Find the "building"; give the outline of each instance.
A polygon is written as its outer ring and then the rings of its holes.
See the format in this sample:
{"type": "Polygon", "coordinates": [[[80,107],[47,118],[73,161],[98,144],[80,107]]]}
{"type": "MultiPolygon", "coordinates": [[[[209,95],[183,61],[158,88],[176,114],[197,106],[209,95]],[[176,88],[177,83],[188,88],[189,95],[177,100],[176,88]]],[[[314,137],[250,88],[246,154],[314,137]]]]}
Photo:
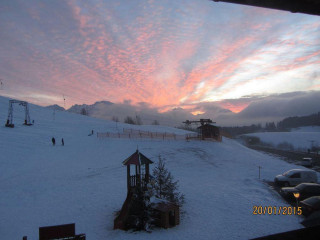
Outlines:
{"type": "Polygon", "coordinates": [[[197,128],[198,133],[198,137],[204,140],[207,139],[212,139],[220,142],[222,141],[222,137],[220,132],[220,128],[216,126],[209,124],[205,124],[197,128]]]}
{"type": "Polygon", "coordinates": [[[152,208],[153,210],[153,217],[155,222],[154,223],[156,226],[164,228],[170,228],[180,224],[180,215],[179,206],[173,203],[166,201],[161,201],[157,203],[154,203],[152,208]]]}

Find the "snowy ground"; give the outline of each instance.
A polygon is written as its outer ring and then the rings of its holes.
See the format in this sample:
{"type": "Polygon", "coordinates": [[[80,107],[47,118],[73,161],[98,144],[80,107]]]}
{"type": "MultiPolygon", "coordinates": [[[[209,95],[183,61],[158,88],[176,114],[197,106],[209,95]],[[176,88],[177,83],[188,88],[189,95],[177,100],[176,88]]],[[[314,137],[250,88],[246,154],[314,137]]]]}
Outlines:
{"type": "MultiPolygon", "coordinates": [[[[76,233],[87,233],[87,240],[120,239],[245,239],[301,228],[299,222],[303,219],[298,216],[260,215],[252,215],[254,205],[270,206],[283,206],[287,204],[258,178],[258,166],[262,166],[262,179],[273,180],[275,175],[296,167],[279,159],[251,150],[232,140],[224,138],[222,143],[215,142],[142,140],[120,139],[108,139],[100,140],[93,136],[87,136],[92,131],[115,131],[122,127],[131,127],[125,124],[109,122],[84,116],[63,112],[56,112],[53,119],[53,111],[36,106],[30,106],[31,119],[35,120],[35,126],[22,126],[23,112],[17,110],[22,106],[15,106],[15,128],[11,129],[3,127],[7,116],[8,99],[0,97],[0,134],[0,146],[1,150],[0,161],[0,231],[2,239],[21,239],[25,234],[30,239],[38,239],[38,227],[43,226],[63,224],[76,222],[76,233]],[[126,196],[126,168],[121,165],[122,161],[135,151],[138,146],[141,152],[156,162],[159,154],[167,160],[167,165],[174,177],[180,181],[180,191],[185,194],[186,202],[183,210],[186,211],[179,226],[166,230],[155,230],[151,233],[131,233],[113,229],[114,212],[120,209],[126,196]],[[50,140],[54,136],[57,141],[57,146],[53,147],[50,140]],[[64,148],[60,144],[62,136],[66,142],[64,148]]],[[[141,126],[142,130],[148,130],[181,133],[182,130],[155,126],[141,126]]]]}
{"type": "Polygon", "coordinates": [[[296,150],[301,150],[306,151],[306,150],[311,148],[312,144],[315,146],[320,147],[320,127],[316,126],[312,126],[308,127],[303,127],[295,129],[294,129],[290,132],[267,132],[255,133],[245,134],[243,135],[250,136],[254,136],[259,138],[262,142],[271,144],[275,147],[280,144],[283,143],[287,143],[291,144],[294,148],[296,150]]]}

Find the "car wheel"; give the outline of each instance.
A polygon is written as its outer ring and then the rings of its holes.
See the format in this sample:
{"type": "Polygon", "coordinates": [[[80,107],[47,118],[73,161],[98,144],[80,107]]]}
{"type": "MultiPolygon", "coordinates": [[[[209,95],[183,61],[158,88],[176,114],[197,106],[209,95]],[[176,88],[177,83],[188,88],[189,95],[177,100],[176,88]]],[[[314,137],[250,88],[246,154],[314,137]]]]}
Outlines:
{"type": "Polygon", "coordinates": [[[283,186],[284,184],[284,187],[289,187],[290,186],[288,182],[284,182],[283,186]]]}

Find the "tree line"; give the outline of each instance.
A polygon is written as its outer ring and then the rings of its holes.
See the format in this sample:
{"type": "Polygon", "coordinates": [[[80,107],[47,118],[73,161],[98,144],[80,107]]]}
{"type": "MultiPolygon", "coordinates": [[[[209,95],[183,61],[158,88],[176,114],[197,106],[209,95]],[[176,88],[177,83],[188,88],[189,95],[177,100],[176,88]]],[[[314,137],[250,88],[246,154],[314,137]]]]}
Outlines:
{"type": "Polygon", "coordinates": [[[244,134],[257,132],[261,132],[290,131],[290,129],[295,128],[306,126],[320,126],[320,112],[306,116],[302,116],[288,117],[276,123],[274,122],[266,122],[264,126],[260,124],[253,124],[249,126],[221,127],[222,132],[228,133],[228,134],[232,136],[236,136],[244,134]]]}
{"type": "MultiPolygon", "coordinates": [[[[137,115],[134,117],[129,116],[125,117],[124,122],[125,123],[135,125],[143,125],[143,123],[140,116],[137,115]]],[[[115,122],[119,122],[120,121],[118,117],[114,116],[113,116],[111,120],[115,122]]],[[[156,120],[155,120],[150,124],[155,125],[159,125],[159,122],[156,120]]]]}

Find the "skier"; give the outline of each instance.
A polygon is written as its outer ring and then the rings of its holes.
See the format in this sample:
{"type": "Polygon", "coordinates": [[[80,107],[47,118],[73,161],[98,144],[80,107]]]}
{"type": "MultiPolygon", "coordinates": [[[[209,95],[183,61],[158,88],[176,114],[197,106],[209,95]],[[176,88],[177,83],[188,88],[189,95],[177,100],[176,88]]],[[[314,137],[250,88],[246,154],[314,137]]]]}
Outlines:
{"type": "Polygon", "coordinates": [[[64,146],[64,139],[62,137],[62,146],[64,146]]]}
{"type": "Polygon", "coordinates": [[[53,146],[55,146],[55,138],[53,136],[52,139],[53,146]]]}

